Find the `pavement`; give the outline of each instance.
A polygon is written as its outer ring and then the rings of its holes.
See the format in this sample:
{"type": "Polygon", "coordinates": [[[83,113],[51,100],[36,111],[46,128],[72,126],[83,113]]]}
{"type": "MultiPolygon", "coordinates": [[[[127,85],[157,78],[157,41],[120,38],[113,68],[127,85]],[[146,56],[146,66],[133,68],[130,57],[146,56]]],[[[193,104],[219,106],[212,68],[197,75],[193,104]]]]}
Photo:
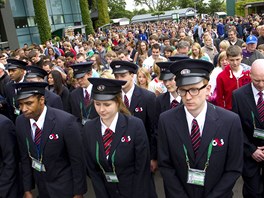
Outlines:
{"type": "MultiPolygon", "coordinates": [[[[158,195],[158,198],[165,198],[165,196],[163,186],[163,181],[161,176],[159,172],[157,172],[154,177],[156,186],[156,190],[158,195]]],[[[234,194],[233,198],[242,198],[242,185],[243,183],[242,178],[239,178],[233,190],[234,194]]],[[[95,198],[95,196],[91,182],[89,178],[87,178],[88,186],[88,191],[85,195],[84,197],[87,198],[95,198]]]]}

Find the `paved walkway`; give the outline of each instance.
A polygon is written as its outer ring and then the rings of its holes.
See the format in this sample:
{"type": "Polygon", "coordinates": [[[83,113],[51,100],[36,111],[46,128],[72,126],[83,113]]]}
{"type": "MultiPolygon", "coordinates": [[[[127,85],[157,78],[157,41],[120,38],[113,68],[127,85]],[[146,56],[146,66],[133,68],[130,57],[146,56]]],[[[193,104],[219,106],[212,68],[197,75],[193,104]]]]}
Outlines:
{"type": "MultiPolygon", "coordinates": [[[[156,190],[157,190],[158,198],[165,198],[163,187],[163,184],[162,179],[159,173],[158,172],[155,176],[156,190]]],[[[234,192],[234,197],[232,198],[242,198],[242,179],[240,178],[237,182],[233,190],[234,192]]],[[[95,198],[92,185],[90,180],[88,177],[88,193],[83,197],[88,198],[95,198]]]]}

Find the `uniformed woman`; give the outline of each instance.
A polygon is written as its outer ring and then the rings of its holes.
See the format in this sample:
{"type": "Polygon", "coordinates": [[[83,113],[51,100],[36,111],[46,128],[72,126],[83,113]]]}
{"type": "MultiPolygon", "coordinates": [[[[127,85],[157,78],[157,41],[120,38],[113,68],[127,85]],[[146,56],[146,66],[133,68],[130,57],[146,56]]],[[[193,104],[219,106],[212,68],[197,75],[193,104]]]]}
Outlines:
{"type": "Polygon", "coordinates": [[[88,173],[91,178],[96,196],[98,198],[130,198],[149,197],[150,172],[149,161],[150,161],[148,140],[143,123],[140,119],[129,115],[130,114],[123,103],[121,96],[121,86],[125,84],[126,81],[98,78],[89,78],[89,81],[93,84],[92,93],[92,97],[94,100],[94,105],[99,117],[96,118],[87,122],[84,127],[84,144],[88,173]]]}

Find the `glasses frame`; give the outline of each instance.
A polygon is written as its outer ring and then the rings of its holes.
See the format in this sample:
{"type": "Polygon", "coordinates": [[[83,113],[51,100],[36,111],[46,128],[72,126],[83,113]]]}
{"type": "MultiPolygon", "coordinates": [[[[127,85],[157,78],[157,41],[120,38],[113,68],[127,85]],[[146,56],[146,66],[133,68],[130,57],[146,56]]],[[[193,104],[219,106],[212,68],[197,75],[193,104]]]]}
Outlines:
{"type": "Polygon", "coordinates": [[[192,96],[196,96],[199,95],[200,91],[201,90],[205,88],[207,88],[205,87],[209,84],[204,84],[202,87],[198,88],[192,88],[187,90],[183,89],[181,91],[178,87],[176,91],[178,95],[182,97],[186,96],[187,92],[192,96]],[[197,94],[194,94],[190,92],[197,92],[197,94]],[[183,93],[185,94],[182,94],[183,93]]]}

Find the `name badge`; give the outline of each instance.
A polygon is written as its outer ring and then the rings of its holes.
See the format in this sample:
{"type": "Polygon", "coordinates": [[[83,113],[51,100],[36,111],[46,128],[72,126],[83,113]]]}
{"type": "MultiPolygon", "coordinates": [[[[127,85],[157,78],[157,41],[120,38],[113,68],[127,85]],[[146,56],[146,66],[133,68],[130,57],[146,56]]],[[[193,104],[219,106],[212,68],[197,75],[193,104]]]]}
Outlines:
{"type": "Polygon", "coordinates": [[[107,182],[112,183],[118,183],[119,181],[116,174],[113,172],[105,172],[105,175],[107,182]]]}
{"type": "Polygon", "coordinates": [[[32,168],[33,168],[38,171],[41,172],[46,172],[46,170],[44,164],[43,165],[40,161],[33,158],[32,159],[32,168]]]}
{"type": "Polygon", "coordinates": [[[16,108],[15,107],[14,114],[18,116],[19,114],[20,116],[20,110],[16,108]]]}
{"type": "Polygon", "coordinates": [[[86,122],[90,120],[91,119],[83,118],[82,121],[82,125],[84,126],[86,122]]]}
{"type": "Polygon", "coordinates": [[[205,176],[205,171],[203,170],[193,169],[189,168],[188,172],[188,176],[187,183],[201,186],[204,186],[205,176]]]}
{"type": "Polygon", "coordinates": [[[253,137],[260,139],[264,139],[264,130],[263,129],[255,128],[254,130],[253,137]]]}

